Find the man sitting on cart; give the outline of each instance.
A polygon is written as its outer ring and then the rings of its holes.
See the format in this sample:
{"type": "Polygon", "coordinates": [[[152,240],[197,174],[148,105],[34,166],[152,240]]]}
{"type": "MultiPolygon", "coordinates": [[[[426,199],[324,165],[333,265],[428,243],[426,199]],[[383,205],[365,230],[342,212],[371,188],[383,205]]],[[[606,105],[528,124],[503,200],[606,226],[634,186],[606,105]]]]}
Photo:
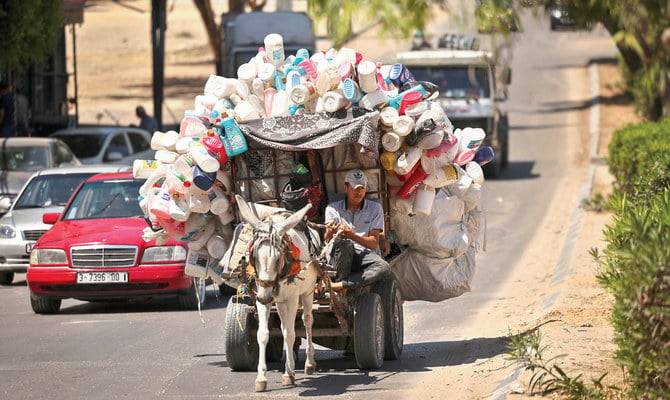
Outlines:
{"type": "Polygon", "coordinates": [[[327,207],[325,213],[325,222],[327,226],[325,238],[328,242],[340,230],[339,237],[353,242],[354,254],[350,273],[338,271],[339,281],[333,282],[331,286],[333,290],[351,289],[367,285],[388,277],[392,273],[389,264],[381,255],[379,247],[379,237],[382,233],[384,228],[384,216],[383,209],[380,203],[365,198],[367,187],[367,177],[364,171],[357,169],[348,170],[345,178],[344,189],[346,195],[344,199],[330,203],[327,207]]]}

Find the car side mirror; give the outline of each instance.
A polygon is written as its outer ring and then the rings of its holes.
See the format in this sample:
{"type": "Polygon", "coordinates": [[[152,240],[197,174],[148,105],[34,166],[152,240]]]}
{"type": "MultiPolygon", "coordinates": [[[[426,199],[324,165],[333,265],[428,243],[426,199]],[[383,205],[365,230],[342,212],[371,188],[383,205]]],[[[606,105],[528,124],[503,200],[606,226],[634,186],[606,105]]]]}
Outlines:
{"type": "Polygon", "coordinates": [[[57,213],[47,213],[43,214],[42,218],[42,222],[45,224],[53,225],[57,222],[60,216],[60,213],[55,212],[57,213]]]}
{"type": "Polygon", "coordinates": [[[8,197],[2,197],[4,198],[0,199],[0,212],[3,213],[8,211],[11,206],[12,202],[10,198],[8,197]]]}
{"type": "Polygon", "coordinates": [[[105,161],[116,162],[114,161],[119,161],[123,159],[123,157],[122,153],[118,152],[111,152],[109,153],[108,153],[105,159],[105,161]]]}

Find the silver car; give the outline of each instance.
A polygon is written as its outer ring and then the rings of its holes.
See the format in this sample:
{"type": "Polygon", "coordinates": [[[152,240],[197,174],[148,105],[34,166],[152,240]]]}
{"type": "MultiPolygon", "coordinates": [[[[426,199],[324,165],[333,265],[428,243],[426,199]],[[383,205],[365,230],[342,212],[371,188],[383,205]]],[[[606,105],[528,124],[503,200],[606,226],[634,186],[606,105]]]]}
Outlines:
{"type": "Polygon", "coordinates": [[[0,216],[7,212],[14,199],[28,180],[36,171],[63,166],[74,166],[82,164],[68,146],[60,140],[53,138],[23,137],[0,138],[0,216]]]}
{"type": "Polygon", "coordinates": [[[52,133],[50,137],[60,139],[69,146],[83,164],[120,164],[131,165],[135,159],[154,159],[155,152],[150,147],[152,134],[145,130],[133,127],[115,126],[81,126],[76,128],[63,129],[52,133]]]}
{"type": "Polygon", "coordinates": [[[42,214],[49,212],[61,212],[69,197],[79,184],[89,177],[99,173],[128,171],[133,169],[127,166],[99,165],[87,165],[74,167],[46,169],[36,173],[29,179],[8,211],[0,220],[0,285],[8,285],[12,283],[16,272],[25,273],[28,267],[30,251],[33,245],[52,225],[42,223],[42,214]]]}

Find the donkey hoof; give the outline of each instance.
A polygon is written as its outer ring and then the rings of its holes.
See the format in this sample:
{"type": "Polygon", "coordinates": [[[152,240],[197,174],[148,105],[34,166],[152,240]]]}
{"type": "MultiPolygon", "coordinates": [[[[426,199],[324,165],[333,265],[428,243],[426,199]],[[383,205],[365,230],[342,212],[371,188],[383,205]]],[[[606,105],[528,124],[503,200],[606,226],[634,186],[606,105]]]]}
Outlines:
{"type": "Polygon", "coordinates": [[[311,375],[313,374],[315,370],[315,366],[311,365],[313,366],[305,366],[305,374],[307,375],[311,375]]]}
{"type": "Polygon", "coordinates": [[[258,392],[263,392],[267,390],[267,381],[256,381],[255,384],[255,391],[258,392]]]}
{"type": "Polygon", "coordinates": [[[282,376],[282,385],[285,386],[291,386],[295,385],[295,380],[293,376],[282,376]]]}

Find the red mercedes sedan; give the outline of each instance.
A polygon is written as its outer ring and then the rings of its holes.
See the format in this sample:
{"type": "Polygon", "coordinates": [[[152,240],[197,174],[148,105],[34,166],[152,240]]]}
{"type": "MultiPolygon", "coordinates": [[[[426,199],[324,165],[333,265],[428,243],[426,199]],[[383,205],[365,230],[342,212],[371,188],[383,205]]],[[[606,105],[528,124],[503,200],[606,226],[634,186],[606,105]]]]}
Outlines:
{"type": "Polygon", "coordinates": [[[187,250],[184,243],[171,240],[161,245],[143,239],[143,230],[148,226],[138,203],[139,188],[145,180],[133,178],[132,172],[100,174],[87,179],[73,194],[62,213],[48,213],[43,215],[43,222],[54,225],[36,243],[32,249],[26,277],[30,293],[30,302],[34,313],[57,313],[60,309],[62,299],[71,298],[85,301],[121,299],[162,296],[178,296],[181,306],[190,309],[198,307],[201,295],[195,280],[184,273],[187,250]]]}

